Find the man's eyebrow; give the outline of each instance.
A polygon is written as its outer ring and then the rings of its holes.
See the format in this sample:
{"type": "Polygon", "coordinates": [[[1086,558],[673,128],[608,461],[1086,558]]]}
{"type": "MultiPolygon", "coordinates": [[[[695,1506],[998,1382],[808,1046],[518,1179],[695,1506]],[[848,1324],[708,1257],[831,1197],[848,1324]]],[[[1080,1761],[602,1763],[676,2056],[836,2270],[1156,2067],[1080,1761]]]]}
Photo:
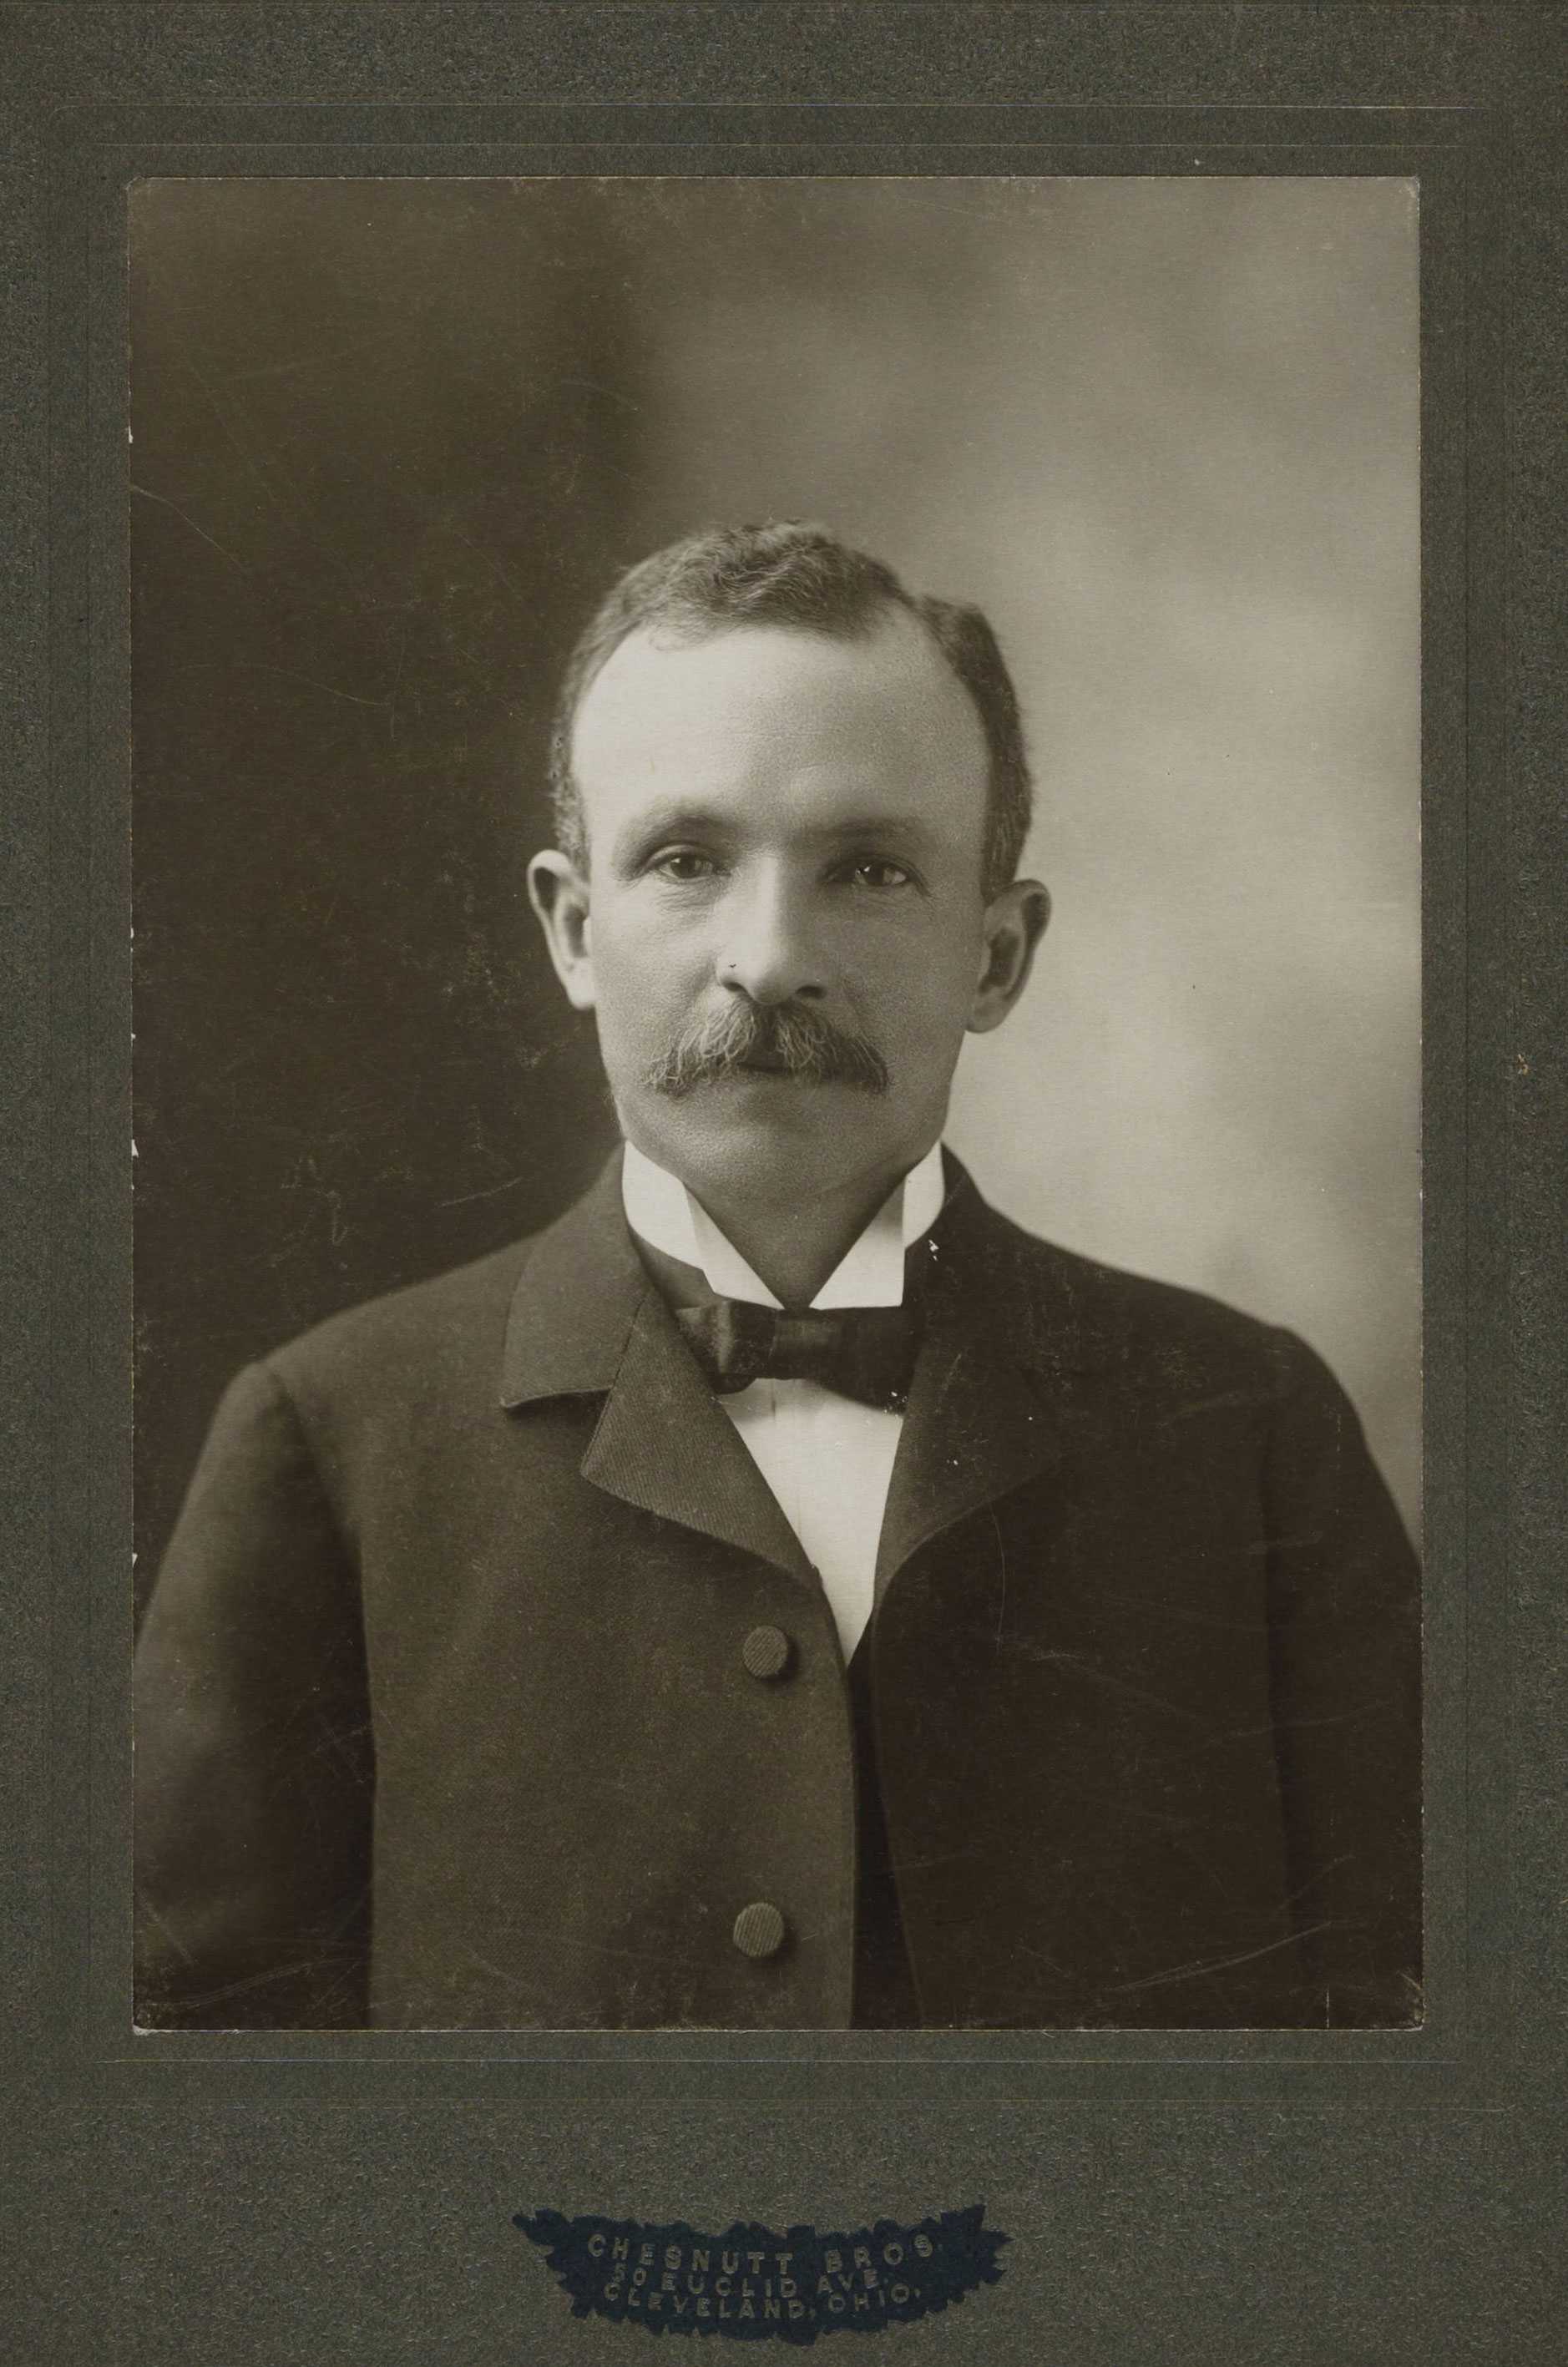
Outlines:
{"type": "Polygon", "coordinates": [[[892,838],[903,844],[927,845],[936,844],[938,836],[927,821],[916,815],[882,812],[851,818],[821,827],[810,834],[830,844],[838,844],[892,838]]]}
{"type": "MultiPolygon", "coordinates": [[[[718,812],[696,799],[671,798],[629,818],[612,842],[609,859],[622,867],[659,843],[688,835],[714,841],[731,842],[744,826],[744,817],[718,812]]],[[[830,848],[891,843],[914,850],[929,850],[940,844],[940,834],[919,814],[865,812],[815,825],[801,832],[801,843],[830,848]]]]}
{"type": "Polygon", "coordinates": [[[611,859],[621,862],[662,840],[692,833],[726,834],[733,826],[716,813],[694,800],[671,799],[631,815],[618,832],[611,845],[611,859]]]}

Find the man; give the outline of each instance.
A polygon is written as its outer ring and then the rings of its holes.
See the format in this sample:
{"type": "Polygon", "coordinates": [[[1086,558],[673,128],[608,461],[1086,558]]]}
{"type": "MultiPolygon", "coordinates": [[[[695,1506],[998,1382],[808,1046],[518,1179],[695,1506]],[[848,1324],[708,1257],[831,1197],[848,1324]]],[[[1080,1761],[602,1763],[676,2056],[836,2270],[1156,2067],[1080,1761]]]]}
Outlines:
{"type": "Polygon", "coordinates": [[[224,2024],[1250,2026],[1406,2024],[1419,2018],[1418,1613],[1415,1562],[1343,1394],[1300,1342],[1203,1298],[1114,1272],[1028,1237],[989,1208],[939,1139],[963,1035],[999,1025],[1023,990],[1049,907],[1040,884],[1016,877],[1030,802],[1017,706],[995,640],[977,611],[909,595],[888,570],[814,528],[789,526],[699,535],[633,568],[590,626],[568,669],[554,749],[560,847],[533,861],[531,895],[567,996],[593,1017],[625,1146],[589,1196],[535,1240],[329,1323],[239,1376],[222,1407],[158,1585],[139,1653],[137,1741],[142,2021],[224,2024]]]}

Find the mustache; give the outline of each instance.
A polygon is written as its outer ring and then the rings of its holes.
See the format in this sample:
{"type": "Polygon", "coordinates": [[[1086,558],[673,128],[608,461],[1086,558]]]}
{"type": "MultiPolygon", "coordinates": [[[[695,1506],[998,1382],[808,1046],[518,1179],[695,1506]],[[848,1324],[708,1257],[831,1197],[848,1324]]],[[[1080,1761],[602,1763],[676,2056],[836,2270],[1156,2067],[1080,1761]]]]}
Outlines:
{"type": "Polygon", "coordinates": [[[734,1076],[757,1060],[766,1061],[793,1081],[818,1084],[841,1083],[876,1095],[888,1093],[891,1079],[885,1060],[869,1038],[835,1025],[809,1007],[799,1003],[767,1006],[737,1000],[683,1031],[648,1071],[645,1082],[653,1090],[677,1099],[703,1085],[734,1076]]]}

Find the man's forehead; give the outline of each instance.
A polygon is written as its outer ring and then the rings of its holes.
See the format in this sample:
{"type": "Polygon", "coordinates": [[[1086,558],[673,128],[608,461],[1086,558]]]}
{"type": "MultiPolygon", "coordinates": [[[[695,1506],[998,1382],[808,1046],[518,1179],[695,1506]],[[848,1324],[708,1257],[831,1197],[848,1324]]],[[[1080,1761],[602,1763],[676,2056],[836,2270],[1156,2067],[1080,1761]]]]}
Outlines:
{"type": "Polygon", "coordinates": [[[853,637],[771,623],[726,625],[697,636],[654,623],[636,629],[612,652],[579,703],[574,735],[574,769],[580,784],[650,777],[672,762],[722,768],[753,754],[807,763],[891,756],[944,771],[985,769],[986,753],[980,719],[967,692],[918,618],[895,608],[853,637]]]}

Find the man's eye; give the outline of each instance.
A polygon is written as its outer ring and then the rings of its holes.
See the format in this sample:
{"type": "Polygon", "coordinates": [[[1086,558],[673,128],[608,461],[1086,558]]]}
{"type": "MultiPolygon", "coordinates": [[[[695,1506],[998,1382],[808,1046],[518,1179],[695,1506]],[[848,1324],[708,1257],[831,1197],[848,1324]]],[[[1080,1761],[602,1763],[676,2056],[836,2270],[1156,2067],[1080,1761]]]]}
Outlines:
{"type": "Polygon", "coordinates": [[[890,889],[910,885],[912,876],[900,865],[880,858],[858,858],[846,866],[846,875],[855,886],[876,889],[890,889]]]}
{"type": "Polygon", "coordinates": [[[650,867],[659,876],[681,884],[696,882],[712,877],[716,867],[711,857],[693,849],[675,848],[665,851],[654,857],[650,867]]]}

